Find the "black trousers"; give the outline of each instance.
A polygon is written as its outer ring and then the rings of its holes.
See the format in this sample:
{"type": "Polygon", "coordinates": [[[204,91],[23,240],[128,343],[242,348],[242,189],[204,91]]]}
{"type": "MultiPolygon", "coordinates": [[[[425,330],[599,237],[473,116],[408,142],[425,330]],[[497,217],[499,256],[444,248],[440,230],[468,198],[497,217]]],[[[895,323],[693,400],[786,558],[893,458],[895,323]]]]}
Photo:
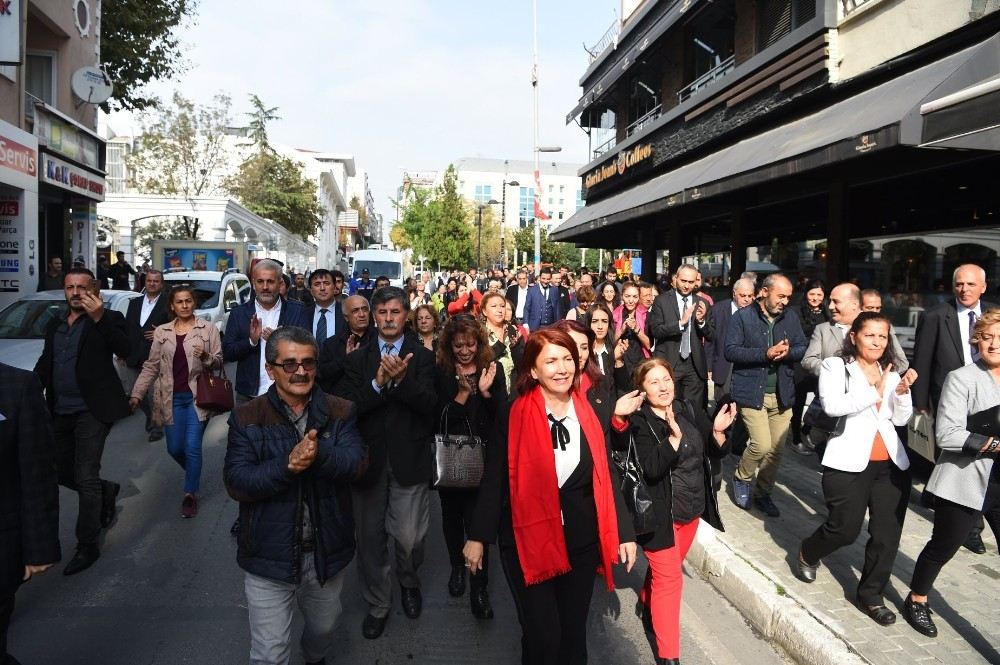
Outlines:
{"type": "Polygon", "coordinates": [[[810,375],[801,379],[795,383],[795,400],[793,407],[791,423],[792,443],[798,443],[802,442],[803,430],[802,419],[808,394],[812,391],[818,398],[818,377],[810,375]]]}
{"type": "Polygon", "coordinates": [[[909,471],[902,471],[890,461],[870,462],[862,472],[847,472],[824,467],[822,484],[828,512],[827,521],[801,543],[802,558],[809,564],[818,562],[838,549],[854,542],[860,533],[866,512],[869,517],[868,531],[870,536],[865,549],[865,558],[857,591],[858,601],[867,606],[883,605],[884,590],[889,581],[897,553],[911,487],[909,471]]]}
{"type": "Polygon", "coordinates": [[[104,485],[100,477],[101,461],[105,442],[110,426],[97,420],[88,411],[71,415],[56,415],[54,419],[54,434],[58,480],[59,484],[78,493],[79,507],[76,525],[76,536],[79,544],[96,545],[101,531],[100,517],[104,485]]]}
{"type": "Polygon", "coordinates": [[[501,563],[513,596],[522,632],[522,665],[585,665],[587,661],[587,644],[586,627],[597,568],[600,559],[597,545],[569,555],[572,571],[540,583],[526,586],[515,545],[500,543],[501,563]]]}
{"type": "MultiPolygon", "coordinates": [[[[466,533],[474,513],[478,493],[478,489],[452,489],[442,488],[438,490],[442,515],[442,527],[450,561],[452,567],[464,567],[463,549],[466,541],[466,533]]],[[[485,546],[483,554],[482,570],[470,576],[470,584],[474,587],[487,585],[488,579],[488,554],[489,548],[485,546]]]]}
{"type": "Polygon", "coordinates": [[[687,360],[681,360],[673,367],[674,373],[675,388],[677,397],[686,399],[698,407],[704,409],[706,405],[707,396],[706,379],[701,378],[696,371],[693,360],[690,356],[687,360]]]}
{"type": "Polygon", "coordinates": [[[925,597],[933,587],[934,582],[944,565],[951,559],[966,540],[972,527],[985,517],[996,537],[1000,540],[1000,482],[995,471],[991,476],[982,511],[958,504],[936,496],[933,528],[931,538],[921,552],[915,565],[910,587],[913,594],[925,597]]]}
{"type": "Polygon", "coordinates": [[[10,620],[14,609],[15,599],[14,591],[7,593],[0,593],[0,665],[7,665],[8,661],[7,644],[7,636],[10,620]]]}

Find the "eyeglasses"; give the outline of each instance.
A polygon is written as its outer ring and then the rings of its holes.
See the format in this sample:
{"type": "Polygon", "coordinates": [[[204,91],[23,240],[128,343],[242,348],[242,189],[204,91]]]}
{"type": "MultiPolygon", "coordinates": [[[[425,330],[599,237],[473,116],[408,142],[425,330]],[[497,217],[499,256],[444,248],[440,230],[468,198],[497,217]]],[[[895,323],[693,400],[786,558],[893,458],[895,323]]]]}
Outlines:
{"type": "Polygon", "coordinates": [[[300,362],[292,360],[290,360],[278,363],[267,363],[276,367],[280,367],[289,375],[296,373],[300,367],[307,372],[315,371],[317,364],[317,360],[314,358],[307,358],[300,362]]]}

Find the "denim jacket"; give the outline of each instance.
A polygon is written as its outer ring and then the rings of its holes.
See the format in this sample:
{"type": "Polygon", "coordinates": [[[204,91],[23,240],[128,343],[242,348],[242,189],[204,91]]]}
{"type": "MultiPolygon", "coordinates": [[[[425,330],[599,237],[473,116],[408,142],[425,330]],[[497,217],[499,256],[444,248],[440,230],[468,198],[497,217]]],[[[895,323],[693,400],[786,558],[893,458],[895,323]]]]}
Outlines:
{"type": "Polygon", "coordinates": [[[731,393],[738,406],[759,409],[763,406],[768,370],[771,363],[766,356],[768,347],[787,336],[789,343],[789,354],[777,366],[777,396],[779,405],[785,408],[793,406],[795,396],[793,367],[804,355],[808,342],[804,335],[799,319],[795,312],[787,307],[775,318],[771,343],[768,334],[769,326],[759,303],[737,310],[730,321],[725,342],[725,358],[733,363],[731,393]]]}

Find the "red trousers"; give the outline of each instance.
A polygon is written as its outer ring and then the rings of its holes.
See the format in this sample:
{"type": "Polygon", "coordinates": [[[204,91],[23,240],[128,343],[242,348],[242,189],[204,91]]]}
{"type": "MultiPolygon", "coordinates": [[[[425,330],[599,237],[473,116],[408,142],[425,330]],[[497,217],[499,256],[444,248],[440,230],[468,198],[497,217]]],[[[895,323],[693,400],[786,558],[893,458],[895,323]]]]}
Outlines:
{"type": "Polygon", "coordinates": [[[652,623],[656,639],[658,656],[662,658],[679,658],[680,642],[680,615],[683,580],[682,564],[695,537],[700,520],[696,519],[686,523],[673,523],[675,546],[654,551],[644,550],[648,565],[644,586],[640,594],[640,601],[651,611],[652,623]]]}

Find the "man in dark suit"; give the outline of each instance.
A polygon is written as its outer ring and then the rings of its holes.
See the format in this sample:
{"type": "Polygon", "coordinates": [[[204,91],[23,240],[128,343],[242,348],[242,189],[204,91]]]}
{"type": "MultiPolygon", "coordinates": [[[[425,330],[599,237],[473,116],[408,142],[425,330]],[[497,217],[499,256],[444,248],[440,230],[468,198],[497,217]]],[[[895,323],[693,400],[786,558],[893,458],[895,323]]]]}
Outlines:
{"type": "MultiPolygon", "coordinates": [[[[974,352],[969,341],[975,323],[985,311],[997,307],[995,303],[988,302],[981,299],[986,290],[986,274],[982,268],[973,264],[965,264],[956,268],[953,274],[953,285],[954,299],[934,306],[924,313],[917,325],[912,366],[916,371],[918,377],[912,388],[913,407],[917,412],[927,414],[937,407],[944,381],[948,373],[978,360],[978,353],[974,352]]],[[[986,550],[981,537],[983,524],[981,519],[979,525],[974,528],[965,544],[966,549],[982,555],[986,550]]]]}
{"type": "Polygon", "coordinates": [[[524,310],[523,321],[532,332],[549,325],[561,319],[564,313],[561,309],[560,296],[560,290],[557,285],[552,283],[552,275],[551,268],[545,267],[540,271],[537,283],[528,289],[524,310]]]}
{"type": "Polygon", "coordinates": [[[338,333],[346,325],[341,307],[341,303],[336,300],[334,277],[330,271],[321,268],[314,271],[310,274],[309,287],[309,299],[306,305],[306,319],[311,322],[310,331],[316,339],[318,347],[321,348],[324,342],[338,333]]]}
{"type": "Polygon", "coordinates": [[[226,362],[237,362],[235,390],[235,400],[237,404],[245,403],[257,396],[264,394],[273,382],[267,374],[264,359],[262,340],[266,341],[273,330],[285,326],[296,326],[311,331],[312,326],[301,303],[280,298],[279,287],[281,280],[281,266],[275,261],[265,259],[256,263],[251,271],[255,298],[234,308],[230,313],[223,339],[223,357],[226,362]]]}
{"type": "Polygon", "coordinates": [[[346,323],[338,329],[336,335],[328,338],[320,348],[317,381],[324,391],[332,394],[344,373],[344,365],[348,355],[358,349],[366,347],[377,334],[371,322],[369,302],[363,296],[350,296],[343,302],[343,308],[346,314],[346,323]]]}
{"type": "MultiPolygon", "coordinates": [[[[152,342],[154,328],[167,322],[173,318],[168,302],[169,294],[164,294],[164,283],[162,272],[158,270],[148,270],[145,280],[145,293],[143,297],[130,299],[125,317],[126,326],[129,337],[131,352],[123,361],[127,368],[130,376],[130,383],[134,384],[144,362],[148,358],[152,342]]],[[[149,435],[149,441],[157,441],[163,437],[162,428],[153,425],[151,418],[151,411],[148,394],[140,401],[140,406],[145,416],[145,427],[149,435]]]]}
{"type": "Polygon", "coordinates": [[[755,286],[752,280],[746,279],[739,279],[734,284],[732,290],[732,298],[723,300],[715,304],[711,309],[710,314],[714,327],[714,339],[705,344],[705,348],[715,389],[715,399],[729,392],[732,363],[725,358],[725,341],[730,319],[737,310],[753,303],[755,292],[755,286]]]}
{"type": "Polygon", "coordinates": [[[506,297],[514,306],[514,317],[515,323],[519,324],[523,322],[524,308],[526,303],[528,291],[528,278],[527,273],[523,270],[519,270],[515,276],[515,283],[510,285],[506,291],[506,297]]]}
{"type": "Polygon", "coordinates": [[[358,566],[362,595],[370,606],[361,628],[364,638],[375,639],[382,634],[391,607],[392,587],[387,547],[389,534],[395,540],[396,571],[402,592],[402,606],[407,617],[418,618],[422,605],[418,569],[424,558],[424,542],[429,523],[429,486],[431,479],[431,444],[435,427],[434,356],[414,336],[404,335],[409,308],[408,298],[402,289],[388,286],[374,292],[371,302],[378,335],[368,346],[347,356],[344,375],[335,392],[357,404],[360,430],[368,449],[369,465],[366,473],[353,486],[353,506],[357,535],[358,566]]]}
{"type": "Polygon", "coordinates": [[[665,358],[674,369],[677,396],[687,399],[702,409],[706,405],[708,365],[702,340],[713,340],[714,323],[708,312],[708,302],[694,293],[699,271],[694,266],[685,264],[676,272],[675,287],[657,296],[647,316],[646,326],[649,336],[655,341],[654,354],[665,358]]]}
{"type": "Polygon", "coordinates": [[[43,351],[34,369],[46,391],[48,407],[53,416],[53,422],[59,483],[79,494],[79,510],[76,524],[77,550],[63,572],[69,576],[89,568],[99,557],[98,539],[102,527],[109,527],[114,518],[115,501],[120,485],[100,478],[101,459],[106,437],[114,422],[130,415],[131,411],[120,379],[114,368],[113,356],[128,357],[131,349],[123,315],[116,311],[105,309],[99,292],[91,288],[94,273],[84,268],[73,268],[65,274],[64,289],[69,308],[66,314],[54,318],[47,327],[43,351]]]}
{"type": "Polygon", "coordinates": [[[0,515],[4,515],[3,536],[0,540],[0,663],[17,663],[7,652],[7,630],[14,607],[15,594],[20,585],[46,570],[60,560],[61,554],[58,532],[58,490],[53,437],[48,423],[49,418],[39,379],[30,372],[0,364],[0,449],[0,515]]]}

